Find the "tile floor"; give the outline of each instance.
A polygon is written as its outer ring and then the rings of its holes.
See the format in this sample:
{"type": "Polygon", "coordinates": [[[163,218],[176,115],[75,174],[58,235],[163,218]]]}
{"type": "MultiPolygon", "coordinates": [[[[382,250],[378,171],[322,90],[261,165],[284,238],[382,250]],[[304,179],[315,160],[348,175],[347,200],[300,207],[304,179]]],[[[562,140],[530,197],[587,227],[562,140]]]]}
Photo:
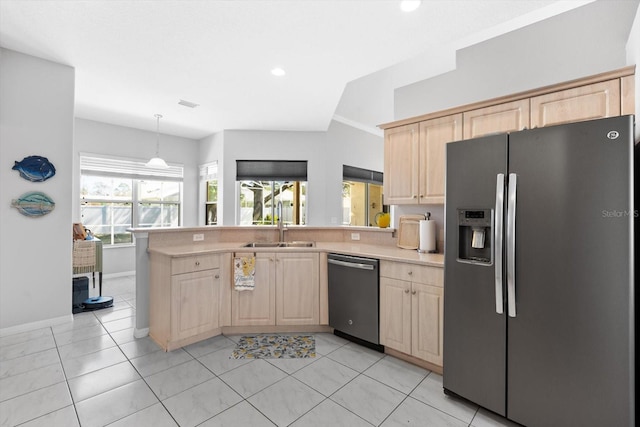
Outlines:
{"type": "Polygon", "coordinates": [[[330,334],[315,334],[317,358],[306,359],[235,360],[228,358],[239,336],[220,336],[168,353],[162,351],[149,338],[133,339],[135,308],[134,277],[104,279],[104,294],[114,296],[114,307],[75,315],[73,322],[13,335],[0,337],[0,426],[154,426],[296,426],[392,426],[405,425],[428,426],[514,426],[506,420],[466,402],[445,396],[442,391],[442,376],[370,350],[330,334]]]}

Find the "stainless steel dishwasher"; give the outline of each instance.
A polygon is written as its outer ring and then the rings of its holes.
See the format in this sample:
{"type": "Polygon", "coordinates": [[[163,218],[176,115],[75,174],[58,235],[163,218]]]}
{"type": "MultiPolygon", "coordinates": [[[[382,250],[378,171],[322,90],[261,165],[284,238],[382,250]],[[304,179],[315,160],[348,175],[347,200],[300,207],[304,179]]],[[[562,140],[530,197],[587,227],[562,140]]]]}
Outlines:
{"type": "Polygon", "coordinates": [[[355,337],[354,341],[362,340],[364,344],[368,343],[376,345],[371,347],[379,350],[383,348],[379,344],[379,261],[374,259],[331,253],[328,257],[329,325],[335,329],[334,334],[350,339],[355,337]]]}

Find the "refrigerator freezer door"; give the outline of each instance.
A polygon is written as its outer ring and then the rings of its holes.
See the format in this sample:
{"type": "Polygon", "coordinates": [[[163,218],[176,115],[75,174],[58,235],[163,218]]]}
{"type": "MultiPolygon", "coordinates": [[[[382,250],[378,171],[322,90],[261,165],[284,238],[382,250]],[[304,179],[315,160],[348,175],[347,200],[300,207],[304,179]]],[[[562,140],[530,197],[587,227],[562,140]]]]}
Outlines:
{"type": "MultiPolygon", "coordinates": [[[[505,174],[499,173],[496,178],[496,198],[494,214],[495,218],[494,231],[494,242],[495,254],[499,255],[503,253],[504,227],[504,201],[505,179],[505,174]]],[[[496,314],[504,314],[503,271],[504,265],[502,256],[494,256],[495,293],[496,305],[496,314]]]]}
{"type": "Polygon", "coordinates": [[[516,307],[515,258],[515,245],[516,237],[515,233],[516,225],[516,219],[515,214],[516,210],[517,182],[517,175],[513,173],[509,174],[508,192],[507,215],[507,240],[506,244],[507,248],[506,256],[507,264],[507,299],[508,313],[509,317],[516,317],[516,307]]]}
{"type": "Polygon", "coordinates": [[[509,144],[509,172],[517,174],[517,191],[515,260],[517,317],[508,319],[508,338],[507,417],[527,426],[633,426],[634,373],[632,232],[633,228],[633,162],[632,119],[627,116],[539,129],[511,134],[509,144]]]}
{"type": "MultiPolygon", "coordinates": [[[[495,262],[486,264],[461,262],[458,258],[460,241],[471,246],[471,240],[459,239],[459,210],[469,210],[478,214],[493,211],[495,218],[496,188],[496,176],[506,172],[507,140],[505,135],[456,142],[447,144],[445,246],[444,325],[444,344],[443,385],[445,389],[477,403],[497,413],[505,414],[506,315],[496,312],[495,262]]],[[[494,232],[488,232],[484,238],[494,240],[494,232]]],[[[491,249],[496,248],[495,242],[490,242],[491,249]]],[[[503,254],[493,254],[493,260],[503,254]]]]}

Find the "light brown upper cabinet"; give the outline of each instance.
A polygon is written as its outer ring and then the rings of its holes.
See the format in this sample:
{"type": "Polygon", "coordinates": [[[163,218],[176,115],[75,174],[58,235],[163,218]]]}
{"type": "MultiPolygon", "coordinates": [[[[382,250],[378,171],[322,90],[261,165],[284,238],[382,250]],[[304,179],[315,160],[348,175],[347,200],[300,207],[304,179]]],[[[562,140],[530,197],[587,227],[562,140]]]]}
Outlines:
{"type": "Polygon", "coordinates": [[[418,140],[419,124],[413,124],[385,130],[384,157],[384,204],[408,204],[417,203],[419,171],[419,144],[418,140]]]}
{"type": "Polygon", "coordinates": [[[380,125],[385,131],[385,142],[384,199],[386,204],[444,204],[444,188],[446,143],[457,140],[474,138],[496,133],[504,133],[534,128],[635,113],[635,65],[621,69],[554,85],[444,110],[380,125]]]}
{"type": "Polygon", "coordinates": [[[635,99],[634,95],[635,91],[635,75],[630,75],[621,78],[621,94],[622,98],[621,111],[621,115],[626,115],[635,114],[635,99]]]}
{"type": "Polygon", "coordinates": [[[418,203],[431,204],[444,204],[446,155],[446,143],[462,139],[462,114],[455,115],[438,118],[421,122],[419,129],[420,173],[418,203]]]}
{"type": "Polygon", "coordinates": [[[620,79],[615,79],[547,94],[531,98],[531,126],[534,128],[615,116],[620,115],[620,79]]]}
{"type": "Polygon", "coordinates": [[[395,128],[385,131],[385,151],[384,192],[385,204],[444,204],[445,150],[446,143],[462,139],[462,113],[395,128]]]}
{"type": "Polygon", "coordinates": [[[464,139],[470,139],[496,133],[501,133],[522,130],[530,127],[530,120],[529,99],[525,99],[477,109],[463,113],[464,131],[464,139]]]}

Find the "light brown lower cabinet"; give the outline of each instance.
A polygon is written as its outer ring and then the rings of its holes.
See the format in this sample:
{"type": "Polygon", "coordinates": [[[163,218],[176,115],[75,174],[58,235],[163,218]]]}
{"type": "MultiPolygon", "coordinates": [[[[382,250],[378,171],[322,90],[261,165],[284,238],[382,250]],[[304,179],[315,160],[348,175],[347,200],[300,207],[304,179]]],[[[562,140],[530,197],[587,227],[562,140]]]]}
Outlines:
{"type": "Polygon", "coordinates": [[[387,261],[380,261],[380,328],[381,342],[384,346],[398,351],[438,366],[442,366],[443,332],[443,272],[442,268],[387,261]]]}
{"type": "MultiPolygon", "coordinates": [[[[319,253],[300,252],[296,253],[256,253],[255,282],[255,288],[251,291],[232,291],[232,326],[243,326],[304,325],[320,325],[319,294],[320,290],[319,259],[319,253]]],[[[241,252],[235,256],[244,256],[241,252]]]]}
{"type": "Polygon", "coordinates": [[[319,315],[319,293],[320,289],[319,266],[319,253],[280,253],[276,257],[276,325],[316,325],[320,324],[319,315]]]}
{"type": "Polygon", "coordinates": [[[149,336],[166,350],[171,350],[220,334],[220,305],[223,280],[220,265],[220,255],[208,254],[198,256],[172,257],[156,254],[150,254],[150,325],[149,336]]]}
{"type": "Polygon", "coordinates": [[[219,328],[219,297],[221,285],[220,270],[218,268],[210,270],[181,274],[172,276],[171,286],[172,302],[178,302],[171,305],[171,337],[180,340],[201,334],[219,328]]]}
{"type": "MultiPolygon", "coordinates": [[[[232,318],[231,323],[232,326],[255,326],[259,325],[264,326],[275,325],[275,253],[255,253],[256,258],[254,279],[255,283],[254,290],[237,291],[232,290],[231,301],[232,306],[231,311],[232,318]]],[[[254,253],[236,253],[237,257],[247,257],[254,256],[254,253]]],[[[230,284],[233,288],[233,279],[230,284]]]]}

